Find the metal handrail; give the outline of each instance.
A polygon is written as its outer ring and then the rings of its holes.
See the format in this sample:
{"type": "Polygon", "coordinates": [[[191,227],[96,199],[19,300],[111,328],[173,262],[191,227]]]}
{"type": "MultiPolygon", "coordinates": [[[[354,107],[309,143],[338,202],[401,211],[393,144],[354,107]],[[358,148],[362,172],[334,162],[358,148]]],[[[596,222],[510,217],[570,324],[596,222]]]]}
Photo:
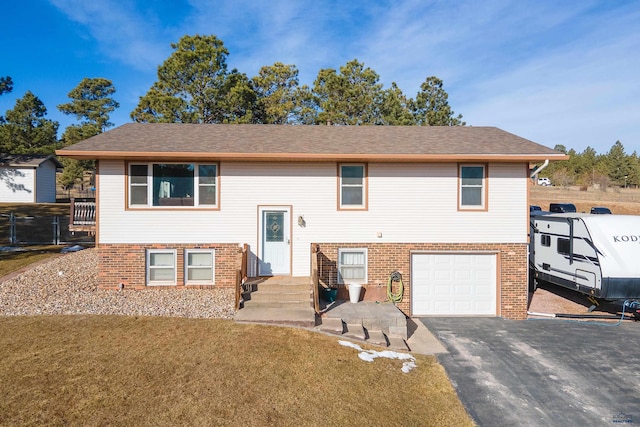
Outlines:
{"type": "Polygon", "coordinates": [[[320,313],[318,289],[319,283],[318,256],[319,250],[319,246],[315,243],[311,245],[311,279],[312,295],[313,299],[314,309],[316,313],[320,313]]]}

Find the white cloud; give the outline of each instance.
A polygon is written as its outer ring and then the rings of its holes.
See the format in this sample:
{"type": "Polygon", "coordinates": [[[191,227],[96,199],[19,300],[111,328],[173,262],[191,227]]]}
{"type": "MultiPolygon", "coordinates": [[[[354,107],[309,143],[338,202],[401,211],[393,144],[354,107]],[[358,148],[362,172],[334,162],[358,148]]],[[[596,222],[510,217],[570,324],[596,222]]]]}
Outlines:
{"type": "Polygon", "coordinates": [[[50,0],[52,4],[65,14],[69,19],[82,25],[98,43],[102,53],[106,56],[142,71],[155,70],[166,56],[170,48],[166,42],[158,39],[158,28],[162,25],[157,18],[151,12],[145,15],[134,9],[133,3],[110,0],[93,1],[75,0],[50,0]]]}
{"type": "MultiPolygon", "coordinates": [[[[376,71],[387,88],[394,80],[407,96],[414,97],[425,78],[434,74],[443,79],[453,109],[472,125],[494,125],[549,146],[559,143],[580,151],[588,145],[603,153],[619,138],[630,152],[639,137],[640,96],[637,73],[640,68],[640,10],[635,2],[613,2],[596,0],[566,3],[549,0],[424,1],[420,0],[388,0],[364,2],[285,0],[258,1],[248,0],[224,1],[198,0],[167,1],[150,4],[139,2],[49,0],[73,21],[78,23],[95,39],[104,55],[129,67],[126,72],[147,73],[152,83],[156,69],[171,53],[170,44],[186,34],[216,34],[230,51],[228,65],[252,77],[263,66],[279,61],[296,65],[300,72],[301,83],[312,84],[320,68],[338,68],[355,57],[376,71]]],[[[123,98],[136,99],[141,94],[122,94],[123,98]]],[[[139,86],[145,83],[138,75],[139,86]]]]}

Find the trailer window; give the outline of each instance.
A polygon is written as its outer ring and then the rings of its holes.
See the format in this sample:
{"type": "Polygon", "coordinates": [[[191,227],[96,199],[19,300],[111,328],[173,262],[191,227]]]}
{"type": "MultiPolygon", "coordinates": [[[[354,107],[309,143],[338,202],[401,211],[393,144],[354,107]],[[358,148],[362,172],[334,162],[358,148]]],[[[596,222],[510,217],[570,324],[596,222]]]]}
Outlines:
{"type": "Polygon", "coordinates": [[[550,247],[551,245],[551,236],[549,235],[548,235],[545,234],[541,235],[541,245],[546,247],[550,247]]]}
{"type": "Polygon", "coordinates": [[[557,252],[561,254],[568,255],[570,254],[570,244],[569,239],[565,239],[559,238],[557,242],[557,252]]]}

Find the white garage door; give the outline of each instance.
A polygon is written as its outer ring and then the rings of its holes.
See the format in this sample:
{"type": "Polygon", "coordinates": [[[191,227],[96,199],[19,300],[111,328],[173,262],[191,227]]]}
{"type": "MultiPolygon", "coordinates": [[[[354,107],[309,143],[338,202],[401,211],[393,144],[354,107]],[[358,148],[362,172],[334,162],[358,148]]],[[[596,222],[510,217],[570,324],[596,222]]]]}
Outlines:
{"type": "Polygon", "coordinates": [[[411,267],[412,314],[416,316],[425,315],[496,315],[496,294],[497,290],[496,273],[496,254],[412,254],[411,267]]]}

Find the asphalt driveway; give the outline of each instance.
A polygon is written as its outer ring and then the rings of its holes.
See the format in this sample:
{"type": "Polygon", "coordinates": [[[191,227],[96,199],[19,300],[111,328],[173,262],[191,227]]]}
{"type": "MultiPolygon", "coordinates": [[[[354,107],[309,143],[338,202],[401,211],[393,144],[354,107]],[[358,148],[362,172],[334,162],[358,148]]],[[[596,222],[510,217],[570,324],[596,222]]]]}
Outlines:
{"type": "Polygon", "coordinates": [[[497,318],[423,318],[422,321],[447,349],[448,353],[439,354],[438,359],[445,368],[462,402],[479,426],[583,426],[640,425],[640,322],[625,322],[617,326],[553,319],[513,321],[497,318]]]}

